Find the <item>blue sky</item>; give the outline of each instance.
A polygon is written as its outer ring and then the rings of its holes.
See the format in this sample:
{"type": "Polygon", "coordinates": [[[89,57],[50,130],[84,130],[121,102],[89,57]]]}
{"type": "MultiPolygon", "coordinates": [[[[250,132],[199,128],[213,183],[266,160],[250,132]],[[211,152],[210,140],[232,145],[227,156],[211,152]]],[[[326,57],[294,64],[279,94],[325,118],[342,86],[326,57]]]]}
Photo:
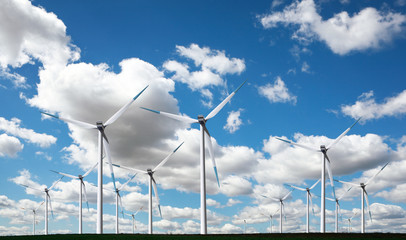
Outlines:
{"type": "MultiPolygon", "coordinates": [[[[405,60],[406,52],[405,42],[406,4],[405,0],[389,1],[314,0],[292,1],[128,1],[49,1],[5,0],[0,8],[0,89],[2,101],[0,120],[0,160],[3,167],[0,171],[0,235],[32,234],[32,213],[20,208],[33,209],[43,200],[43,194],[20,187],[18,183],[38,187],[51,186],[59,177],[52,170],[78,175],[90,169],[97,161],[97,133],[41,116],[40,110],[87,122],[105,121],[147,85],[147,90],[135,101],[124,115],[105,131],[109,137],[113,163],[143,169],[152,168],[181,143],[186,142],[156,174],[163,219],[154,211],[154,233],[199,233],[199,126],[184,124],[144,111],[139,106],[195,117],[200,114],[206,115],[246,79],[245,84],[215,118],[206,123],[212,137],[221,185],[218,189],[210,159],[206,163],[209,233],[241,233],[244,228],[243,219],[247,222],[247,232],[270,232],[269,219],[260,213],[271,214],[279,208],[279,204],[261,196],[279,197],[291,190],[283,184],[310,186],[320,178],[321,155],[280,142],[275,136],[315,147],[330,143],[361,116],[362,120],[329,152],[334,178],[357,183],[369,180],[385,163],[391,162],[367,188],[373,220],[367,222],[366,231],[406,232],[406,139],[404,123],[406,110],[405,60]]],[[[50,233],[77,233],[78,182],[64,177],[51,194],[55,217],[49,223],[50,233]]],[[[124,212],[130,213],[144,207],[136,217],[137,232],[147,233],[147,177],[138,175],[122,192],[124,212]]],[[[305,192],[294,191],[285,204],[286,217],[284,232],[305,232],[305,192]]],[[[360,190],[352,188],[341,201],[340,231],[347,231],[346,219],[357,213],[353,220],[353,232],[360,232],[360,190]]],[[[93,171],[86,180],[90,209],[84,211],[84,232],[95,233],[96,187],[97,172],[93,171]]],[[[114,194],[105,190],[104,232],[114,232],[115,206],[114,194]]],[[[315,212],[311,217],[311,231],[319,231],[320,200],[315,196],[313,200],[315,212]]],[[[327,231],[334,231],[334,203],[327,202],[327,231]]],[[[120,232],[132,232],[131,219],[120,217],[120,232]]],[[[115,169],[118,185],[123,183],[132,175],[127,171],[115,169]]],[[[43,232],[44,216],[42,206],[38,214],[37,234],[43,232]]],[[[109,171],[105,168],[104,187],[113,189],[109,171]]],[[[337,196],[346,191],[348,187],[336,182],[337,196]]],[[[314,188],[314,195],[320,195],[319,185],[314,188]]],[[[327,194],[331,196],[331,186],[327,185],[327,194]]]]}

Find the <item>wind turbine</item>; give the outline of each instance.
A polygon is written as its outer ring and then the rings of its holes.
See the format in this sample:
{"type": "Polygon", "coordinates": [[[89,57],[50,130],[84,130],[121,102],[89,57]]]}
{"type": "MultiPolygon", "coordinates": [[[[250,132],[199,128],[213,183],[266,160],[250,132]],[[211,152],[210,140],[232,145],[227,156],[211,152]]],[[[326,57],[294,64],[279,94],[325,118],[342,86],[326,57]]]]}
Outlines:
{"type": "MultiPolygon", "coordinates": [[[[35,231],[36,219],[36,215],[37,211],[44,203],[44,201],[42,201],[38,206],[37,208],[31,209],[30,209],[33,213],[33,235],[35,235],[35,231]]],[[[23,210],[27,210],[26,208],[22,208],[23,210]]]]}
{"type": "MultiPolygon", "coordinates": [[[[285,215],[283,209],[284,211],[284,205],[283,201],[287,199],[287,197],[294,191],[292,190],[284,196],[280,198],[268,197],[264,195],[260,195],[262,196],[266,198],[267,198],[271,199],[275,201],[279,201],[280,203],[280,233],[282,233],[282,216],[285,215]]],[[[286,216],[285,217],[286,219],[286,216]]]]}
{"type": "Polygon", "coordinates": [[[360,118],[348,128],[345,131],[326,147],[325,145],[321,145],[319,149],[312,147],[311,147],[297,143],[287,140],[276,137],[279,140],[290,144],[296,146],[315,152],[321,152],[323,155],[321,170],[321,204],[320,225],[320,232],[323,233],[325,232],[325,172],[326,166],[329,175],[330,181],[333,191],[334,199],[335,197],[335,192],[332,173],[330,165],[330,159],[328,158],[327,151],[330,149],[340,141],[361,118],[360,118]]]}
{"type": "Polygon", "coordinates": [[[119,202],[122,208],[122,203],[121,199],[120,192],[128,183],[132,181],[137,174],[134,174],[130,179],[118,188],[116,188],[114,192],[116,193],[116,234],[119,234],[119,202]]]}
{"type": "Polygon", "coordinates": [[[263,215],[269,218],[270,220],[270,233],[273,233],[273,217],[278,211],[279,213],[279,209],[277,209],[273,214],[265,215],[261,213],[263,215]]]}
{"type": "Polygon", "coordinates": [[[310,225],[309,216],[309,202],[312,206],[313,213],[314,215],[314,212],[312,200],[312,196],[310,192],[310,190],[311,190],[319,183],[321,179],[320,179],[309,188],[301,188],[293,185],[287,184],[289,186],[293,188],[298,190],[307,192],[307,207],[306,218],[307,222],[306,227],[306,232],[309,233],[309,223],[310,225]]]}
{"type": "Polygon", "coordinates": [[[99,157],[98,162],[98,181],[97,204],[97,233],[102,235],[103,231],[103,166],[102,162],[103,156],[103,146],[105,146],[104,151],[106,152],[107,158],[110,164],[109,165],[114,186],[115,188],[115,180],[112,166],[111,165],[111,161],[109,147],[109,143],[106,136],[105,132],[105,128],[116,121],[130,106],[145,90],[149,86],[147,86],[142,90],[133,98],[125,105],[113,115],[104,123],[101,121],[96,122],[96,124],[92,124],[76,120],[70,119],[65,118],[53,115],[48,113],[42,112],[41,113],[61,120],[78,126],[87,129],[98,129],[98,153],[99,157]]]}
{"type": "Polygon", "coordinates": [[[132,214],[124,213],[125,215],[130,216],[132,217],[132,221],[133,233],[134,235],[136,227],[135,222],[135,217],[140,210],[142,210],[143,207],[140,207],[136,212],[132,214]]]}
{"type": "Polygon", "coordinates": [[[74,179],[79,179],[79,185],[80,183],[79,190],[80,188],[79,195],[79,234],[82,234],[82,210],[82,190],[84,193],[85,198],[87,205],[88,210],[89,208],[86,191],[85,184],[83,180],[88,174],[90,174],[98,164],[97,162],[92,168],[88,170],[85,174],[76,176],[64,173],[51,170],[52,171],[63,176],[65,176],[74,179]]]}
{"type": "Polygon", "coordinates": [[[352,229],[351,226],[351,221],[357,214],[357,212],[356,212],[352,215],[353,216],[345,220],[349,221],[348,222],[348,232],[349,234],[352,229]]]}
{"type": "Polygon", "coordinates": [[[361,233],[365,233],[365,225],[364,206],[365,205],[364,198],[366,201],[369,214],[371,220],[372,222],[372,218],[369,206],[368,195],[365,188],[383,169],[390,163],[388,162],[371,178],[365,183],[361,183],[357,184],[349,182],[342,181],[340,180],[335,180],[338,182],[361,188],[361,233]]]}
{"type": "Polygon", "coordinates": [[[353,188],[351,187],[345,191],[340,197],[334,199],[326,197],[326,199],[330,201],[335,202],[335,232],[338,233],[338,215],[340,210],[340,206],[339,201],[344,197],[346,193],[350,191],[353,188]]]}
{"type": "Polygon", "coordinates": [[[159,200],[156,184],[156,182],[153,176],[153,175],[161,166],[165,164],[176,151],[182,146],[183,142],[173,151],[164,159],[153,169],[147,169],[146,171],[128,167],[123,166],[115,164],[113,164],[113,166],[129,170],[135,172],[143,174],[147,174],[149,177],[149,229],[148,227],[149,234],[152,234],[153,230],[152,221],[153,216],[152,213],[152,187],[153,185],[156,200],[159,211],[161,217],[162,219],[162,215],[159,200]]]}
{"type": "Polygon", "coordinates": [[[53,217],[52,203],[51,205],[51,198],[49,194],[49,191],[53,189],[56,185],[64,176],[63,176],[58,180],[49,188],[45,187],[43,190],[31,187],[26,185],[20,184],[22,186],[26,188],[29,188],[37,191],[44,192],[45,204],[45,233],[43,234],[47,235],[48,233],[48,202],[51,209],[51,213],[53,217]]]}
{"type": "Polygon", "coordinates": [[[198,115],[197,120],[186,116],[173,114],[154,110],[146,108],[141,108],[150,111],[154,113],[163,115],[170,118],[190,124],[195,123],[199,123],[200,125],[201,140],[200,141],[200,183],[201,221],[201,234],[207,234],[207,219],[206,200],[206,196],[205,157],[205,134],[207,140],[209,153],[211,156],[213,166],[218,185],[220,187],[213,149],[210,135],[206,126],[206,122],[210,119],[216,116],[221,109],[225,106],[242,86],[247,82],[245,80],[239,87],[226,98],[215,108],[205,117],[202,115],[198,115]]]}

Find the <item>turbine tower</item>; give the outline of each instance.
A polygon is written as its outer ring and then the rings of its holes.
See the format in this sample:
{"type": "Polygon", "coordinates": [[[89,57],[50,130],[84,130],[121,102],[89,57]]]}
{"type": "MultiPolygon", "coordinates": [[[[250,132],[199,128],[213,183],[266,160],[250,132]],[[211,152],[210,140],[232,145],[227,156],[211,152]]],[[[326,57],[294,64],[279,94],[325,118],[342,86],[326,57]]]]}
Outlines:
{"type": "Polygon", "coordinates": [[[348,132],[361,118],[359,118],[355,123],[348,128],[339,136],[331,143],[326,147],[325,145],[321,145],[319,149],[300,144],[287,140],[276,137],[279,140],[290,144],[296,146],[315,152],[321,152],[323,155],[321,170],[321,204],[320,225],[320,232],[323,233],[325,232],[325,172],[326,166],[329,175],[330,181],[333,191],[334,199],[335,197],[335,192],[332,173],[330,165],[330,159],[328,158],[327,151],[330,149],[340,141],[348,132]]]}
{"type": "Polygon", "coordinates": [[[153,219],[152,210],[152,186],[154,189],[154,191],[157,204],[161,218],[162,218],[162,215],[159,200],[156,184],[156,182],[153,176],[156,171],[169,160],[174,153],[182,146],[183,142],[173,151],[164,159],[153,169],[147,169],[147,171],[145,171],[133,168],[123,166],[115,164],[113,164],[113,166],[125,169],[131,171],[143,174],[147,174],[149,177],[149,226],[148,230],[149,234],[152,234],[153,232],[152,217],[153,219]]]}
{"type": "Polygon", "coordinates": [[[96,230],[98,234],[103,234],[103,166],[102,162],[103,156],[103,150],[105,151],[108,160],[111,173],[112,180],[115,188],[115,180],[113,170],[111,163],[109,148],[109,143],[106,136],[105,132],[105,128],[116,121],[130,106],[145,90],[149,86],[147,86],[133,98],[125,105],[112,116],[104,123],[101,121],[96,122],[96,124],[92,124],[76,120],[64,118],[47,113],[43,112],[41,113],[78,126],[87,129],[98,129],[98,153],[99,157],[98,162],[98,181],[97,204],[97,225],[96,230]]]}
{"type": "Polygon", "coordinates": [[[26,185],[20,184],[22,186],[26,188],[29,188],[37,191],[44,192],[45,211],[45,227],[44,234],[47,235],[48,235],[48,202],[51,209],[51,213],[53,217],[52,203],[51,205],[51,198],[49,194],[49,191],[53,189],[56,185],[64,176],[63,176],[58,180],[49,188],[45,187],[43,190],[31,187],[26,185]]]}
{"type": "Polygon", "coordinates": [[[307,222],[306,227],[306,232],[309,233],[310,231],[309,225],[310,223],[309,206],[309,202],[312,207],[313,215],[314,213],[314,212],[312,200],[312,196],[310,192],[310,190],[311,190],[319,183],[321,179],[320,179],[309,188],[305,188],[307,189],[302,188],[292,185],[289,184],[287,185],[293,188],[301,191],[305,191],[307,194],[307,207],[306,218],[307,222]]]}
{"type": "Polygon", "coordinates": [[[260,195],[262,196],[266,198],[267,198],[271,199],[275,201],[279,201],[280,203],[280,233],[282,233],[282,215],[283,217],[284,215],[286,220],[286,214],[285,216],[284,210],[284,203],[283,203],[293,191],[292,189],[290,192],[289,192],[284,196],[280,198],[269,197],[264,195],[260,195]]]}
{"type": "Polygon", "coordinates": [[[361,233],[365,233],[365,219],[364,208],[365,204],[364,199],[366,200],[370,219],[371,219],[372,222],[372,218],[369,206],[368,195],[366,189],[365,189],[368,184],[390,163],[388,162],[371,178],[365,183],[361,183],[357,184],[349,182],[342,181],[340,180],[335,180],[338,182],[361,188],[361,233]]]}
{"type": "Polygon", "coordinates": [[[86,176],[92,172],[97,165],[99,163],[96,163],[92,168],[88,170],[85,174],[76,176],[64,173],[51,170],[52,171],[58,174],[74,179],[78,179],[80,180],[79,183],[80,184],[79,189],[80,189],[79,192],[79,234],[82,234],[83,230],[82,223],[83,218],[82,217],[82,194],[83,196],[82,191],[84,192],[85,200],[86,201],[88,210],[89,210],[89,208],[86,191],[85,184],[83,180],[86,176]]]}
{"type": "Polygon", "coordinates": [[[339,201],[344,197],[346,193],[350,191],[353,188],[351,187],[345,191],[340,197],[334,199],[326,197],[326,199],[330,201],[335,202],[335,233],[338,233],[338,215],[340,211],[340,206],[339,201]]]}
{"type": "Polygon", "coordinates": [[[351,224],[351,220],[357,215],[356,211],[352,216],[353,217],[351,217],[345,220],[349,221],[348,222],[348,232],[349,234],[352,229],[351,224]]]}
{"type": "Polygon", "coordinates": [[[212,118],[216,116],[221,109],[225,106],[242,86],[247,82],[245,80],[240,86],[225,99],[205,117],[202,115],[198,115],[197,119],[195,119],[181,115],[178,115],[150,109],[141,107],[144,109],[150,111],[154,113],[163,115],[170,118],[190,124],[195,123],[199,123],[201,136],[200,143],[200,186],[201,220],[201,229],[200,234],[207,234],[207,219],[206,200],[206,196],[205,157],[205,135],[207,140],[209,153],[211,156],[213,166],[217,182],[219,187],[220,187],[218,176],[210,134],[206,126],[207,121],[212,118]]]}
{"type": "MultiPolygon", "coordinates": [[[[44,201],[42,201],[38,206],[37,208],[31,209],[30,209],[33,213],[33,235],[35,235],[36,229],[35,231],[36,219],[36,215],[37,211],[44,203],[44,201]]],[[[27,210],[26,208],[22,208],[20,209],[27,210]]]]}

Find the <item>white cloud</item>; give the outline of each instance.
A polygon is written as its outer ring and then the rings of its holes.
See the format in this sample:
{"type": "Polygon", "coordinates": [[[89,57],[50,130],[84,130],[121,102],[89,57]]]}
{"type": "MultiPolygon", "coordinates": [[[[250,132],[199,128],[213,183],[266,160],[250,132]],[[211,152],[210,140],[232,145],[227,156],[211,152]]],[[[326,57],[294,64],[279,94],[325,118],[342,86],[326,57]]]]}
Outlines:
{"type": "Polygon", "coordinates": [[[403,25],[406,21],[406,16],[399,13],[389,12],[380,12],[374,8],[366,8],[351,16],[345,11],[334,15],[332,18],[325,20],[317,13],[315,4],[313,0],[308,0],[298,1],[298,0],[285,8],[282,12],[275,12],[259,17],[260,21],[264,28],[274,28],[280,23],[287,25],[296,25],[300,28],[293,34],[293,38],[308,42],[314,39],[325,42],[334,53],[342,55],[348,54],[352,51],[361,51],[379,48],[384,44],[391,42],[395,35],[403,31],[403,25]]]}
{"type": "Polygon", "coordinates": [[[228,116],[226,125],[223,128],[227,130],[231,133],[233,133],[238,130],[243,123],[240,117],[240,115],[243,110],[244,109],[240,109],[237,111],[233,111],[229,112],[229,116],[228,116]]]}
{"type": "Polygon", "coordinates": [[[301,71],[306,73],[310,73],[310,67],[307,62],[303,62],[302,66],[301,71]]]}
{"type": "Polygon", "coordinates": [[[367,121],[365,120],[379,119],[388,116],[400,116],[406,114],[406,90],[404,90],[396,96],[385,99],[383,103],[377,103],[373,97],[374,95],[373,91],[366,92],[359,96],[355,104],[351,105],[345,105],[341,107],[341,111],[346,115],[356,118],[362,117],[362,120],[367,121]]]}
{"type": "Polygon", "coordinates": [[[281,102],[283,103],[290,102],[295,105],[297,101],[297,97],[291,94],[285,84],[280,77],[279,78],[278,76],[273,85],[269,83],[264,86],[262,86],[258,87],[259,94],[267,98],[271,103],[281,102]]]}
{"type": "Polygon", "coordinates": [[[16,157],[18,152],[22,151],[22,150],[24,146],[18,139],[12,136],[8,136],[7,134],[1,134],[0,137],[0,157],[8,156],[11,157],[16,157]]]}
{"type": "Polygon", "coordinates": [[[70,61],[78,60],[80,51],[75,46],[70,44],[70,38],[66,34],[66,26],[55,14],[47,12],[42,8],[33,6],[31,1],[17,0],[6,0],[1,2],[0,13],[0,70],[5,74],[11,74],[10,77],[17,81],[18,84],[25,85],[25,80],[12,73],[9,73],[8,67],[19,67],[25,64],[34,62],[32,60],[39,60],[45,68],[51,66],[63,66],[70,61]]]}
{"type": "Polygon", "coordinates": [[[49,146],[55,143],[57,139],[53,136],[45,134],[40,134],[35,132],[31,129],[22,128],[20,125],[21,124],[21,120],[17,118],[12,118],[10,122],[6,119],[2,117],[0,117],[0,130],[4,131],[7,133],[23,139],[29,142],[37,145],[44,148],[49,146]]]}

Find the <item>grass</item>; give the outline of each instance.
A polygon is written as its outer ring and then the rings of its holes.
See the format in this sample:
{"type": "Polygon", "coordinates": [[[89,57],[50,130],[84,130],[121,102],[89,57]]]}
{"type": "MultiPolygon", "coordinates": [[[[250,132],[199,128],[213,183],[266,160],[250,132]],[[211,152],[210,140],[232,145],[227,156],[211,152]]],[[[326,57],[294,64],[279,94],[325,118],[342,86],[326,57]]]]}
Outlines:
{"type": "Polygon", "coordinates": [[[280,240],[284,239],[293,240],[299,240],[326,239],[330,240],[351,239],[366,239],[370,240],[381,239],[402,239],[406,240],[406,234],[378,233],[356,234],[350,233],[352,234],[340,233],[339,234],[331,233],[324,234],[318,233],[293,233],[291,234],[221,234],[199,235],[198,234],[192,235],[173,235],[167,234],[163,235],[159,234],[150,235],[142,234],[104,234],[100,235],[94,234],[84,234],[80,235],[76,234],[45,235],[29,236],[0,236],[0,240],[36,240],[40,239],[49,240],[128,240],[132,239],[153,240],[158,240],[162,239],[169,240],[191,240],[189,239],[198,240],[249,240],[272,239],[280,240]]]}

